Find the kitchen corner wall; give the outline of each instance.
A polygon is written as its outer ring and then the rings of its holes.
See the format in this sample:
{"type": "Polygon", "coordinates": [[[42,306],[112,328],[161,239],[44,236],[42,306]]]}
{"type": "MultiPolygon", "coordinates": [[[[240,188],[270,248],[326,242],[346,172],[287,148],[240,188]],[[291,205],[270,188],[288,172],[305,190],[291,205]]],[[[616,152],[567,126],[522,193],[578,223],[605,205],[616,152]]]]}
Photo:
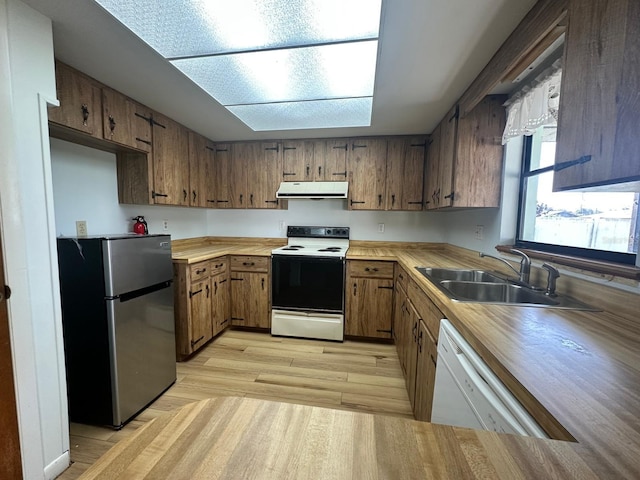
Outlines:
{"type": "Polygon", "coordinates": [[[286,237],[286,228],[281,230],[281,225],[330,225],[351,227],[351,238],[359,240],[422,242],[442,242],[444,238],[443,224],[444,216],[438,213],[406,212],[347,211],[346,200],[290,200],[288,210],[221,210],[175,207],[119,205],[117,195],[116,159],[114,154],[51,138],[51,149],[53,184],[57,235],[76,236],[76,220],[85,220],[89,235],[131,231],[132,225],[131,217],[144,215],[151,233],[164,233],[163,222],[168,221],[168,231],[174,239],[207,236],[286,237]],[[378,232],[379,223],[384,223],[384,232],[378,232]]]}

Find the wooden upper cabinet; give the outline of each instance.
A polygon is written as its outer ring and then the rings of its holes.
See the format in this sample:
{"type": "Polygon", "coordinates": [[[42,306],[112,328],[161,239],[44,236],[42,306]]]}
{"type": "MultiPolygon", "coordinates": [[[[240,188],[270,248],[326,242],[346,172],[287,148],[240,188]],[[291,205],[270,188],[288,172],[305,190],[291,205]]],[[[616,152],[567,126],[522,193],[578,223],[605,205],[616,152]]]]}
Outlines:
{"type": "Polygon", "coordinates": [[[93,79],[62,63],[55,62],[56,76],[57,96],[60,103],[60,107],[49,107],[48,112],[48,117],[51,122],[77,130],[97,138],[103,138],[102,109],[102,96],[101,85],[93,79]]]}
{"type": "Polygon", "coordinates": [[[315,180],[314,173],[315,173],[314,146],[314,142],[301,140],[299,141],[296,140],[292,141],[284,141],[282,145],[283,155],[283,166],[282,181],[311,181],[315,180]]]}
{"type": "Polygon", "coordinates": [[[385,188],[387,145],[387,139],[356,138],[349,142],[348,162],[349,184],[349,210],[384,210],[386,194],[385,188]]]}
{"type": "Polygon", "coordinates": [[[215,208],[232,208],[232,203],[230,180],[232,177],[233,144],[216,144],[214,154],[214,178],[215,208]]]}
{"type": "Polygon", "coordinates": [[[261,142],[244,142],[233,144],[232,155],[231,175],[229,179],[230,188],[231,208],[254,208],[257,202],[257,198],[265,173],[256,170],[257,166],[260,165],[263,157],[263,146],[261,142]]]}
{"type": "Polygon", "coordinates": [[[316,140],[314,143],[314,162],[316,175],[314,180],[325,181],[347,181],[347,159],[349,147],[349,143],[347,139],[329,139],[325,140],[316,140]]]}
{"type": "Polygon", "coordinates": [[[553,190],[568,190],[576,188],[595,187],[640,180],[640,137],[637,132],[640,121],[640,75],[638,71],[638,52],[640,48],[640,3],[636,0],[594,0],[589,2],[570,0],[568,28],[566,34],[558,123],[554,180],[553,190]]]}
{"type": "Polygon", "coordinates": [[[423,203],[423,188],[426,142],[426,137],[397,137],[389,140],[387,153],[386,196],[386,210],[421,210],[423,203]]]}
{"type": "Polygon", "coordinates": [[[190,182],[189,205],[196,207],[206,207],[213,208],[216,206],[215,183],[215,144],[204,137],[194,132],[189,131],[189,174],[190,182]]]}
{"type": "Polygon", "coordinates": [[[425,201],[428,209],[448,207],[497,207],[500,203],[503,157],[501,138],[506,119],[503,103],[507,97],[500,95],[486,96],[465,118],[458,118],[457,109],[453,108],[445,117],[432,134],[427,159],[426,186],[425,201]]]}
{"type": "Polygon", "coordinates": [[[430,210],[438,208],[436,197],[436,193],[439,182],[439,169],[440,149],[441,127],[439,124],[431,134],[430,141],[427,150],[427,155],[424,176],[424,208],[430,210]]]}
{"type": "Polygon", "coordinates": [[[153,196],[155,204],[182,205],[189,205],[189,190],[188,133],[185,127],[163,115],[154,112],[153,117],[153,158],[154,180],[153,196]]]}
{"type": "Polygon", "coordinates": [[[122,94],[107,87],[102,87],[102,119],[104,139],[123,145],[147,152],[151,151],[152,144],[151,129],[151,110],[141,105],[122,94]]]}
{"type": "Polygon", "coordinates": [[[453,195],[451,204],[455,207],[498,207],[500,203],[504,149],[501,143],[501,139],[506,120],[506,111],[502,105],[507,97],[500,95],[485,97],[466,117],[459,119],[458,124],[456,158],[452,191],[453,195]]]}
{"type": "Polygon", "coordinates": [[[281,145],[276,142],[261,142],[258,151],[259,155],[251,159],[248,176],[249,192],[249,202],[246,208],[265,209],[274,209],[279,208],[280,203],[275,195],[281,181],[281,173],[283,170],[283,162],[281,145]]]}
{"type": "MultiPolygon", "coordinates": [[[[456,160],[457,135],[458,117],[457,106],[454,106],[447,114],[441,123],[440,142],[440,150],[438,172],[438,183],[435,194],[435,200],[438,207],[446,207],[452,205],[452,200],[455,194],[453,190],[453,183],[454,167],[456,160]]],[[[468,160],[473,162],[473,159],[468,160]]]]}

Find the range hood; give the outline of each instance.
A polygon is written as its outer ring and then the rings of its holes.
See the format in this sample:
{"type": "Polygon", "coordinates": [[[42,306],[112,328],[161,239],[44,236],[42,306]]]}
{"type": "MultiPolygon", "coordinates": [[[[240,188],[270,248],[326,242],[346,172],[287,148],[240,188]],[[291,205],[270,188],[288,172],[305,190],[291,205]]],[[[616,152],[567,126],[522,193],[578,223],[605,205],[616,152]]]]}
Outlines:
{"type": "Polygon", "coordinates": [[[299,198],[300,199],[317,199],[334,198],[343,199],[347,198],[348,190],[348,181],[340,182],[282,182],[276,194],[276,198],[289,199],[299,198]]]}

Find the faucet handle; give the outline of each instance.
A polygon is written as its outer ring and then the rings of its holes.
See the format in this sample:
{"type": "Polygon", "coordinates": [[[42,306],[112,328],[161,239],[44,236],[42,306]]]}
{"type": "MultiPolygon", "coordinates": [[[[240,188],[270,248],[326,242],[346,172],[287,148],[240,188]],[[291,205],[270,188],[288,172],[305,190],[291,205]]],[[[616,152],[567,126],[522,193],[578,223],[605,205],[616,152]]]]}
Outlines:
{"type": "Polygon", "coordinates": [[[556,279],[560,277],[559,271],[553,266],[547,263],[543,263],[542,268],[548,271],[548,277],[547,282],[546,295],[551,296],[555,296],[556,283],[556,279]]]}

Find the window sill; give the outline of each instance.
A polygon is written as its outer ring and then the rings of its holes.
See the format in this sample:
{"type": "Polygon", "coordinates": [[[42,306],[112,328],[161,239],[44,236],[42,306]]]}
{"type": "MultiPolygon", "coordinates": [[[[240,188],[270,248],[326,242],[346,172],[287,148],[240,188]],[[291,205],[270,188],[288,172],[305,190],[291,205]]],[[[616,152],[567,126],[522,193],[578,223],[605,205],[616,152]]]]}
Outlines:
{"type": "MultiPolygon", "coordinates": [[[[578,257],[522,248],[517,248],[522,251],[532,258],[551,262],[570,267],[600,274],[609,275],[635,280],[640,280],[640,268],[634,266],[608,262],[578,257]]],[[[504,245],[497,245],[496,250],[502,253],[509,253],[514,246],[504,245]]]]}

